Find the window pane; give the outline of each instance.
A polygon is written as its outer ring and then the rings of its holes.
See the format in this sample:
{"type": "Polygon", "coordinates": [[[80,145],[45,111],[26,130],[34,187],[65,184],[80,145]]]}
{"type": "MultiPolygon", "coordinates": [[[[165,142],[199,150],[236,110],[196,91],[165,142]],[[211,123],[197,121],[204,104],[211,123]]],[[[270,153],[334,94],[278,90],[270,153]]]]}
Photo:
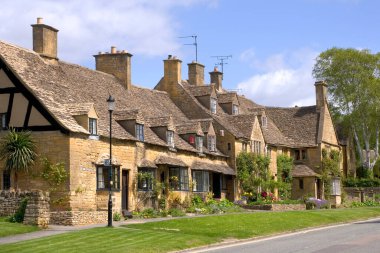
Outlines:
{"type": "Polygon", "coordinates": [[[1,125],[1,129],[5,129],[6,127],[6,114],[4,113],[0,113],[0,117],[1,123],[0,121],[1,125]]]}
{"type": "MultiPolygon", "coordinates": [[[[109,189],[110,185],[110,166],[98,166],[96,172],[97,170],[97,189],[109,189]]],[[[116,190],[120,189],[120,167],[116,166],[113,166],[112,171],[112,179],[113,183],[112,188],[113,190],[118,189],[116,190]]]]}
{"type": "Polygon", "coordinates": [[[136,124],[136,138],[141,141],[144,141],[144,125],[140,124],[136,124]]]}

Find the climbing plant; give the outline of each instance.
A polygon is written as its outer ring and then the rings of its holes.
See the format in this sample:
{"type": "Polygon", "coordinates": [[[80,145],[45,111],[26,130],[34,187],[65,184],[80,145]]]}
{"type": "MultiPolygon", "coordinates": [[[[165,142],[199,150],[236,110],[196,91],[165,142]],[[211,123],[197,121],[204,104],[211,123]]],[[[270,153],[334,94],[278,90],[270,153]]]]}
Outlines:
{"type": "Polygon", "coordinates": [[[270,158],[266,156],[263,156],[252,153],[245,152],[241,152],[237,157],[237,176],[241,185],[243,191],[249,193],[256,194],[256,198],[263,190],[268,191],[272,191],[275,187],[275,182],[272,178],[269,169],[270,158]]]}
{"type": "Polygon", "coordinates": [[[340,164],[340,152],[337,150],[333,150],[329,151],[325,149],[322,149],[322,179],[324,187],[324,192],[326,197],[330,195],[332,190],[332,179],[335,177],[341,177],[340,164]]]}
{"type": "Polygon", "coordinates": [[[291,189],[292,178],[291,173],[293,166],[293,158],[283,154],[277,156],[277,177],[279,196],[282,199],[287,199],[290,197],[291,189]]]}

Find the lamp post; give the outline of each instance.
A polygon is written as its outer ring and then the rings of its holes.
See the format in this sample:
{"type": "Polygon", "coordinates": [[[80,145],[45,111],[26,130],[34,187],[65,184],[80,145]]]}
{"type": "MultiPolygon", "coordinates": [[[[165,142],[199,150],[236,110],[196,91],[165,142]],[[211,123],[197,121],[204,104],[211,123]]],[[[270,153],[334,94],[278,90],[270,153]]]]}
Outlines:
{"type": "Polygon", "coordinates": [[[108,227],[112,227],[112,182],[112,155],[112,112],[114,111],[115,107],[115,100],[110,94],[108,99],[107,99],[109,115],[109,141],[110,146],[109,155],[109,191],[108,210],[108,227]]]}

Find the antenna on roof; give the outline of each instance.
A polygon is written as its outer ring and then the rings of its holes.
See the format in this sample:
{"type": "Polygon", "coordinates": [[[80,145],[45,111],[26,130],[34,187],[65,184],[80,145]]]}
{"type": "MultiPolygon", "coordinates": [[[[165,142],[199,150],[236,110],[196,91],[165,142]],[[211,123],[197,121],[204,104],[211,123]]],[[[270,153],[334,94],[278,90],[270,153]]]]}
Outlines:
{"type": "Polygon", "coordinates": [[[182,36],[178,38],[192,38],[194,39],[194,43],[188,44],[183,44],[186,45],[191,45],[195,46],[195,61],[198,62],[197,59],[197,45],[198,47],[197,39],[197,35],[192,35],[188,36],[182,36]]]}
{"type": "Polygon", "coordinates": [[[221,70],[223,70],[220,72],[224,73],[224,65],[229,63],[225,62],[226,61],[230,58],[232,58],[232,55],[228,55],[226,56],[212,56],[210,57],[217,58],[218,62],[214,65],[218,66],[217,65],[221,66],[221,70]]]}

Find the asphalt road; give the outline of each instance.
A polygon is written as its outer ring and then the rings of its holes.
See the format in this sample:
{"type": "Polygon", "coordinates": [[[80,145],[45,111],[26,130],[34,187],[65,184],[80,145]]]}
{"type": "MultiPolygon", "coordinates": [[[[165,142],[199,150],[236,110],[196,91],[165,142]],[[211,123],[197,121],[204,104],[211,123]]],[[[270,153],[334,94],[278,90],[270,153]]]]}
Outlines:
{"type": "Polygon", "coordinates": [[[246,253],[250,252],[267,253],[284,253],[307,252],[340,253],[338,252],[351,253],[380,253],[380,219],[361,222],[351,224],[312,230],[300,232],[263,239],[222,246],[206,249],[194,251],[192,252],[225,253],[246,253]]]}

